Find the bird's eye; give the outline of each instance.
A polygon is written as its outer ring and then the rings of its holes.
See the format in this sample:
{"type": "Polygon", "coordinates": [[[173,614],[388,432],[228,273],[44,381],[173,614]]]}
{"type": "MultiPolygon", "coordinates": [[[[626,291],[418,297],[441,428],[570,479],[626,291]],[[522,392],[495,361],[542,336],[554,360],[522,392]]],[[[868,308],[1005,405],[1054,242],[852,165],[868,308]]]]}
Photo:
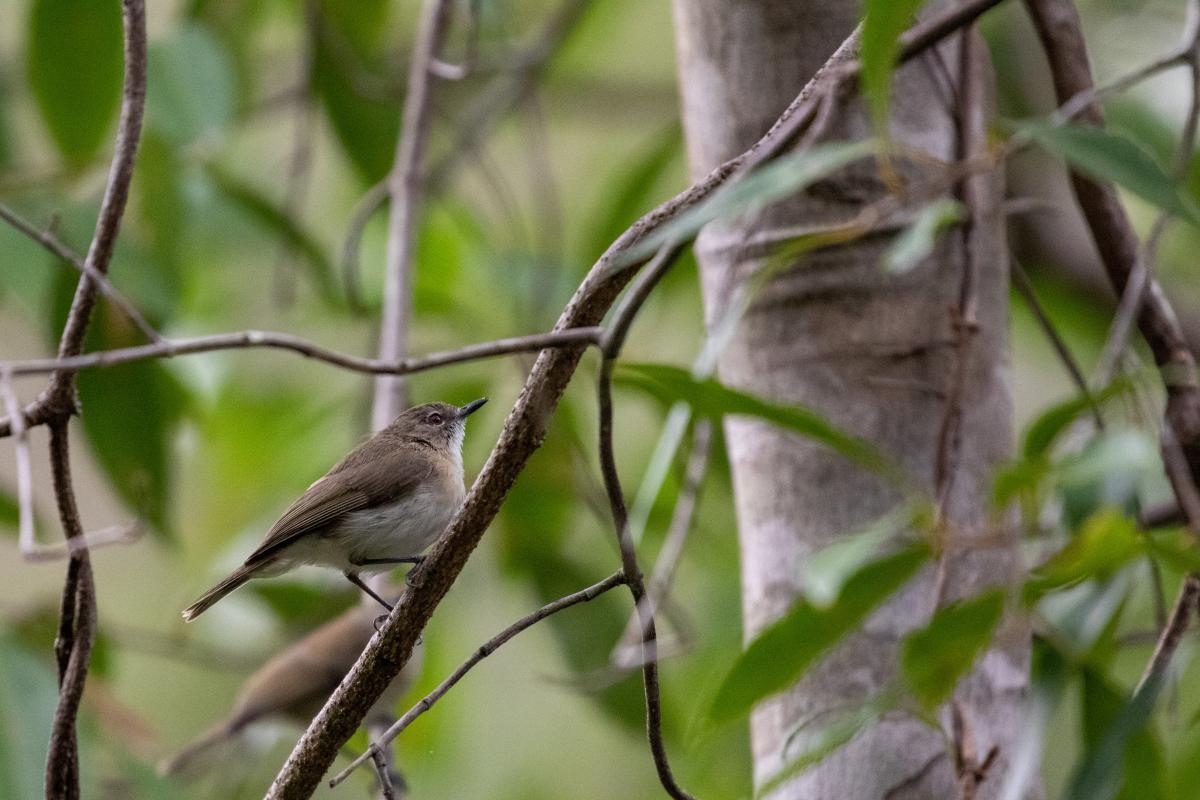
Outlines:
{"type": "Polygon", "coordinates": [[[434,412],[429,415],[427,419],[430,424],[436,425],[440,425],[444,422],[444,418],[441,414],[434,412]]]}

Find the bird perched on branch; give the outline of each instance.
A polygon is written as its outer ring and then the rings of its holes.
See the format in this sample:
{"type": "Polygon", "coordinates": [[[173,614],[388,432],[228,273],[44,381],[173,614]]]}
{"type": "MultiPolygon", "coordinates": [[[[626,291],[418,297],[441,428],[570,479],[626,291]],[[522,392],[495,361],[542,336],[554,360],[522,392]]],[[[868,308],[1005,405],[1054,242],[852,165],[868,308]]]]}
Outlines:
{"type": "Polygon", "coordinates": [[[487,401],[483,398],[459,407],[444,403],[430,403],[410,408],[335,465],[283,513],[260,545],[241,566],[181,613],[189,622],[250,579],[277,576],[307,563],[339,568],[348,579],[390,611],[393,607],[360,579],[360,573],[384,571],[401,563],[419,564],[423,557],[419,554],[442,534],[465,494],[461,453],[466,418],[487,401]]]}
{"type": "MultiPolygon", "coordinates": [[[[231,713],[174,756],[160,763],[159,769],[162,774],[194,774],[202,756],[221,744],[235,739],[251,724],[271,720],[285,720],[307,726],[355,662],[374,633],[374,612],[370,606],[358,605],[316,629],[271,659],[248,678],[239,690],[231,713]]],[[[410,686],[419,670],[420,659],[418,650],[373,707],[368,716],[368,724],[376,717],[391,722],[394,703],[410,686]]],[[[393,601],[399,596],[399,590],[384,591],[393,601]]]]}

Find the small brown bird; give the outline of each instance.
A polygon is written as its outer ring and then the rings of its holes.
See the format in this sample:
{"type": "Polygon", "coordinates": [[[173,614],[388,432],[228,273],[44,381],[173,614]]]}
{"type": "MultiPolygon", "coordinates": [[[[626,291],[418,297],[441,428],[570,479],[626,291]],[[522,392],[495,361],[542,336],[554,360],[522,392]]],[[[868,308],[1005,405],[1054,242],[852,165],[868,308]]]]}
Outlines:
{"type": "Polygon", "coordinates": [[[462,458],[462,445],[466,418],[486,402],[486,397],[460,407],[444,403],[430,403],[410,408],[335,465],[284,512],[246,562],[181,613],[189,622],[250,579],[277,576],[307,563],[339,568],[349,580],[389,610],[393,607],[362,581],[359,573],[384,571],[401,563],[418,564],[424,558],[418,555],[442,534],[465,494],[462,458]]]}
{"type": "MultiPolygon", "coordinates": [[[[249,726],[260,721],[283,719],[307,726],[355,662],[375,631],[373,623],[375,613],[371,607],[358,605],[316,629],[268,661],[245,681],[238,693],[231,712],[176,755],[160,763],[159,771],[164,774],[188,773],[198,757],[224,742],[234,739],[249,726]]],[[[420,668],[418,654],[413,657],[373,707],[368,717],[369,723],[374,715],[391,717],[394,703],[412,683],[420,668]]],[[[394,600],[400,593],[396,591],[387,593],[394,600]]]]}

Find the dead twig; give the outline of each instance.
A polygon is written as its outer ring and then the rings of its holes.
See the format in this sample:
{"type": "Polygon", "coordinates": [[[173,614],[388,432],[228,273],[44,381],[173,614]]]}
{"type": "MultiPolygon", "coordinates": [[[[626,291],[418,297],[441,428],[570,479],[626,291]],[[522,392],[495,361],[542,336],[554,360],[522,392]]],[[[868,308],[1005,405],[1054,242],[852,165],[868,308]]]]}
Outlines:
{"type": "Polygon", "coordinates": [[[329,782],[331,789],[341,783],[356,769],[368,760],[373,759],[420,716],[430,709],[435,704],[476,665],[518,634],[556,613],[572,606],[592,600],[625,582],[624,573],[617,572],[600,582],[580,591],[553,601],[510,625],[482,645],[452,673],[380,735],[376,736],[366,752],[359,756],[329,782]]]}

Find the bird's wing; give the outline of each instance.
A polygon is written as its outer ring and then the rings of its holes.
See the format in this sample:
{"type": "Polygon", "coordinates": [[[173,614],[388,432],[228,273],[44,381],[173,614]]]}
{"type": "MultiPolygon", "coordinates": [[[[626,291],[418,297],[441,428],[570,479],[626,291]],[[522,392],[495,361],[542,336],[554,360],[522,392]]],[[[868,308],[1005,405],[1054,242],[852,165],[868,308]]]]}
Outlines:
{"type": "Polygon", "coordinates": [[[402,469],[407,462],[401,452],[379,453],[376,458],[341,464],[332,472],[312,484],[306,492],[288,508],[270,530],[261,545],[245,560],[248,565],[264,561],[300,537],[325,527],[345,514],[397,499],[410,491],[426,475],[402,469]]]}

